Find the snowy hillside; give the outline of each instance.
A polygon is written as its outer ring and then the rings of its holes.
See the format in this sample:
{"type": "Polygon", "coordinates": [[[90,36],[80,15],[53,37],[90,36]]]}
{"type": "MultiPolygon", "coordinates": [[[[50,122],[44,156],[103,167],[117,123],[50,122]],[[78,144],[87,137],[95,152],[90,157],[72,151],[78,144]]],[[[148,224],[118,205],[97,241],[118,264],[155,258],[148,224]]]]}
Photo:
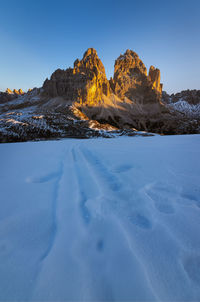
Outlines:
{"type": "Polygon", "coordinates": [[[1,167],[0,174],[1,178],[0,187],[1,196],[0,209],[0,301],[200,301],[200,160],[200,135],[180,136],[124,137],[108,140],[104,139],[78,140],[68,139],[60,141],[53,141],[6,144],[0,144],[1,167]]]}
{"type": "Polygon", "coordinates": [[[72,102],[67,102],[60,98],[45,99],[39,96],[39,89],[35,88],[34,90],[24,95],[6,102],[0,103],[0,143],[28,141],[51,139],[58,139],[66,137],[81,138],[104,137],[110,138],[123,135],[132,136],[139,135],[143,136],[152,135],[150,134],[138,131],[134,128],[123,129],[119,129],[107,123],[99,123],[98,121],[90,119],[79,110],[72,105],[72,102]]]}
{"type": "Polygon", "coordinates": [[[186,114],[188,116],[192,117],[196,118],[195,117],[199,118],[200,116],[200,104],[191,104],[184,100],[185,99],[180,99],[180,100],[174,103],[170,103],[168,106],[173,109],[182,113],[186,114]]]}

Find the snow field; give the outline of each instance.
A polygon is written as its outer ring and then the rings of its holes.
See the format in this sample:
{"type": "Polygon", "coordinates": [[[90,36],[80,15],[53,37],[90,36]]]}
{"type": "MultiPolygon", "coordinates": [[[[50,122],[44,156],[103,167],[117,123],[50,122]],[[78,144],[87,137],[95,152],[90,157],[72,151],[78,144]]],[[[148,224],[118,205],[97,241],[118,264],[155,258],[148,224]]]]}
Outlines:
{"type": "Polygon", "coordinates": [[[1,162],[0,181],[1,200],[0,205],[0,300],[49,301],[200,301],[200,183],[200,135],[183,135],[185,136],[125,137],[113,139],[67,140],[45,142],[4,144],[0,145],[1,162]]]}

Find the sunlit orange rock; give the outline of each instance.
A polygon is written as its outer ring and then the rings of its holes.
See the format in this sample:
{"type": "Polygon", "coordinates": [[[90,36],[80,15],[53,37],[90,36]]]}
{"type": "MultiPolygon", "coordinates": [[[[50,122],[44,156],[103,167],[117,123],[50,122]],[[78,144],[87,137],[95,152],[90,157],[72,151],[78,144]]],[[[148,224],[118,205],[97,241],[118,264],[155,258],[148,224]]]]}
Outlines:
{"type": "Polygon", "coordinates": [[[19,95],[23,95],[24,93],[22,89],[16,90],[18,89],[14,89],[13,92],[14,94],[19,95]]]}
{"type": "Polygon", "coordinates": [[[11,94],[13,94],[13,91],[11,89],[7,88],[6,91],[6,93],[11,94]]]}
{"type": "Polygon", "coordinates": [[[124,54],[119,56],[115,62],[114,75],[110,82],[112,88],[114,92],[119,98],[123,99],[127,98],[131,100],[140,104],[150,104],[160,102],[161,98],[162,87],[160,85],[160,71],[151,66],[148,78],[147,74],[147,70],[144,64],[137,54],[131,50],[127,50],[124,54]]]}
{"type": "Polygon", "coordinates": [[[154,67],[155,66],[150,66],[149,73],[149,78],[152,83],[154,89],[160,93],[161,95],[162,91],[162,84],[160,84],[160,70],[154,67]]]}
{"type": "Polygon", "coordinates": [[[77,59],[74,63],[74,67],[64,70],[58,69],[52,74],[50,80],[46,79],[43,85],[43,96],[52,98],[59,97],[63,97],[63,102],[67,104],[71,103],[86,116],[90,119],[94,119],[100,122],[106,123],[108,122],[117,127],[132,127],[147,130],[149,125],[157,123],[158,117],[165,109],[161,101],[162,86],[160,84],[160,71],[152,67],[150,69],[149,75],[147,75],[147,70],[144,64],[137,54],[133,50],[128,50],[115,61],[114,76],[108,81],[106,77],[104,66],[99,58],[95,49],[89,48],[84,54],[82,60],[77,59]]]}
{"type": "Polygon", "coordinates": [[[107,80],[104,67],[101,61],[98,57],[96,50],[90,47],[85,53],[82,60],[77,59],[74,63],[74,68],[69,68],[65,70],[58,69],[54,72],[49,81],[48,79],[43,83],[44,94],[52,97],[61,96],[68,100],[75,101],[81,104],[87,103],[89,105],[94,105],[98,104],[101,100],[103,94],[107,96],[110,94],[110,88],[109,81],[107,80]]]}
{"type": "Polygon", "coordinates": [[[19,89],[18,92],[18,94],[23,95],[21,94],[25,94],[24,93],[22,89],[19,89]]]}
{"type": "Polygon", "coordinates": [[[15,94],[19,94],[19,91],[16,89],[14,89],[13,92],[15,94]]]}

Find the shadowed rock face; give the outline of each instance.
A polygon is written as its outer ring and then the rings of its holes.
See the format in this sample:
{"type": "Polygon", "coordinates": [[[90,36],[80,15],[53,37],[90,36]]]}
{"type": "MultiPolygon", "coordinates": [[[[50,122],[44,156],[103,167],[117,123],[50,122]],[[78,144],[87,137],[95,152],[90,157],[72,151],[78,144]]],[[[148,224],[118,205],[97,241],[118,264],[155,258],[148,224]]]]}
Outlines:
{"type": "Polygon", "coordinates": [[[18,89],[14,89],[13,92],[11,89],[7,88],[5,92],[0,92],[0,104],[3,103],[5,103],[18,97],[19,96],[23,95],[25,94],[22,89],[16,90],[18,89]]]}
{"type": "Polygon", "coordinates": [[[0,92],[0,104],[6,103],[7,102],[15,98],[15,95],[12,93],[13,94],[5,92],[0,92]]]}
{"type": "Polygon", "coordinates": [[[178,93],[169,95],[165,92],[163,92],[162,98],[164,103],[175,103],[180,101],[184,101],[191,105],[196,105],[200,104],[200,90],[193,89],[195,90],[186,90],[179,92],[178,93]]]}

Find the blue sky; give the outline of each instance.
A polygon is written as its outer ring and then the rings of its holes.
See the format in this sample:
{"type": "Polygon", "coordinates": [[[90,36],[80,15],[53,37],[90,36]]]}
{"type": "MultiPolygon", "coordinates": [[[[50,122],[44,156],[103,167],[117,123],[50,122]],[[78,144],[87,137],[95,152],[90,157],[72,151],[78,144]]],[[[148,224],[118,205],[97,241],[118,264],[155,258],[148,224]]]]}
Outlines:
{"type": "Polygon", "coordinates": [[[44,80],[57,68],[67,68],[72,65],[76,58],[81,58],[87,48],[94,46],[105,67],[108,78],[113,75],[115,59],[128,48],[136,51],[147,67],[153,65],[161,69],[161,79],[164,85],[164,90],[170,93],[176,92],[186,89],[200,89],[200,0],[149,1],[145,0],[99,1],[92,0],[76,1],[51,0],[45,1],[39,0],[31,1],[27,0],[9,1],[0,1],[0,90],[4,90],[8,87],[12,89],[17,88],[27,89],[42,86],[44,80]]]}

